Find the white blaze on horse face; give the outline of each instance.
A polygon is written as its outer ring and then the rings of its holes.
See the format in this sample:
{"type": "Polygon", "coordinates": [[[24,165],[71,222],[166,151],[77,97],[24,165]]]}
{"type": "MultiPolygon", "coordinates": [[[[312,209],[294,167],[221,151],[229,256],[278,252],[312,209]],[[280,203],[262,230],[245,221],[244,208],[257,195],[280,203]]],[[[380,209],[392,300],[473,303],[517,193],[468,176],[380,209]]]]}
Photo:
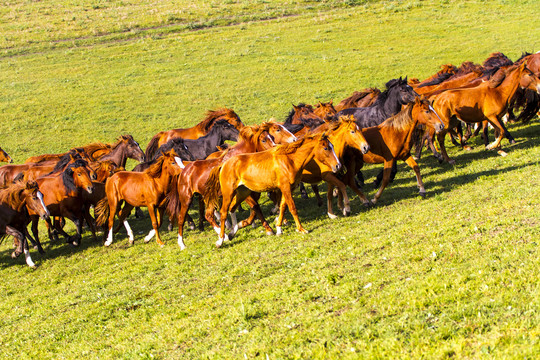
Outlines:
{"type": "Polygon", "coordinates": [[[144,239],[145,242],[149,242],[154,236],[155,235],[155,231],[153,228],[144,239]]]}
{"type": "Polygon", "coordinates": [[[113,231],[112,227],[109,231],[108,235],[107,240],[104,244],[106,246],[110,246],[112,244],[113,240],[113,231]]]}
{"type": "Polygon", "coordinates": [[[267,140],[271,145],[272,147],[276,146],[276,144],[272,139],[270,135],[266,135],[267,140]]]}
{"type": "Polygon", "coordinates": [[[432,106],[433,105],[429,105],[429,109],[436,115],[439,120],[443,125],[444,127],[444,123],[438,114],[432,106]]]}
{"type": "Polygon", "coordinates": [[[280,126],[282,132],[283,132],[287,135],[288,139],[288,141],[286,142],[290,143],[294,142],[298,140],[297,137],[288,130],[282,125],[279,125],[279,128],[280,126]]]}
{"type": "Polygon", "coordinates": [[[125,220],[123,221],[124,227],[125,227],[128,234],[129,240],[131,242],[135,241],[134,240],[134,236],[129,224],[127,220],[125,220]]]}
{"type": "Polygon", "coordinates": [[[335,158],[337,162],[337,165],[336,166],[340,168],[341,166],[341,164],[339,158],[338,158],[336,153],[335,152],[333,144],[332,145],[329,141],[329,145],[332,151],[332,153],[335,158]]]}
{"type": "Polygon", "coordinates": [[[36,194],[42,206],[45,211],[47,216],[50,216],[50,213],[47,208],[45,204],[44,203],[44,199],[43,195],[39,190],[36,194]]]}
{"type": "Polygon", "coordinates": [[[182,161],[179,157],[175,157],[175,160],[178,165],[182,170],[183,168],[184,170],[185,166],[182,161]]]}

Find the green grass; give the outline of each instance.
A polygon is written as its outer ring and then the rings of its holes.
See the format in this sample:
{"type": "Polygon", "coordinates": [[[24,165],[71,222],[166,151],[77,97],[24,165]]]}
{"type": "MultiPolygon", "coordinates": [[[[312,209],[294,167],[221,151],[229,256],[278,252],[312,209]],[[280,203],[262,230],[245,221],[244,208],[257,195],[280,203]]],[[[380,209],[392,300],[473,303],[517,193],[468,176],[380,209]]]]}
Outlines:
{"type": "MultiPolygon", "coordinates": [[[[271,358],[535,358],[540,351],[539,334],[538,240],[540,236],[539,189],[540,124],[536,118],[531,124],[510,126],[518,144],[502,143],[510,155],[504,158],[484,150],[479,139],[472,140],[475,150],[467,152],[448,146],[458,165],[439,164],[426,153],[419,162],[429,196],[419,199],[413,174],[403,163],[397,178],[374,209],[364,209],[354,197],[352,217],[329,220],[313,199],[296,199],[302,222],[311,234],[298,236],[289,226],[282,237],[266,237],[262,229],[242,229],[236,238],[219,250],[214,248],[215,232],[185,231],[186,251],[179,251],[175,233],[163,231],[166,247],[141,241],[150,227],[148,219],[130,220],[136,236],[136,245],[129,247],[123,230],[109,249],[92,242],[86,232],[80,249],[44,241],[47,255],[32,254],[39,266],[35,271],[10,258],[11,241],[0,244],[0,358],[45,358],[271,358]]],[[[121,133],[131,133],[143,147],[158,130],[195,125],[209,108],[232,107],[248,125],[275,117],[282,120],[295,102],[338,101],[361,87],[383,86],[386,80],[401,76],[424,78],[436,72],[441,64],[484,60],[491,52],[501,51],[515,60],[523,51],[538,51],[539,32],[533,25],[540,14],[534,1],[411,1],[379,2],[347,7],[345,2],[227,2],[223,5],[232,21],[189,32],[180,27],[160,32],[142,29],[167,24],[166,15],[185,8],[182,2],[85,2],[32,2],[14,1],[2,10],[2,18],[18,11],[27,16],[14,16],[0,26],[5,39],[0,57],[2,146],[18,163],[31,155],[60,151],[94,141],[112,142],[121,133]],[[139,17],[137,37],[120,32],[124,24],[110,15],[120,6],[139,17]],[[95,3],[97,36],[87,22],[70,28],[63,19],[73,13],[76,18],[95,3]],[[35,13],[35,8],[50,9],[49,21],[35,13]],[[282,11],[279,16],[265,16],[265,6],[282,11]],[[54,40],[86,38],[54,45],[54,40]],[[43,24],[51,24],[51,33],[44,36],[43,24]],[[98,36],[102,33],[121,34],[116,37],[98,36]],[[156,16],[145,16],[155,6],[156,16]]],[[[189,23],[208,22],[211,6],[195,1],[189,23]]],[[[364,175],[371,181],[379,167],[369,166],[364,175]]],[[[270,206],[266,200],[262,210],[268,215],[270,206]]]]}

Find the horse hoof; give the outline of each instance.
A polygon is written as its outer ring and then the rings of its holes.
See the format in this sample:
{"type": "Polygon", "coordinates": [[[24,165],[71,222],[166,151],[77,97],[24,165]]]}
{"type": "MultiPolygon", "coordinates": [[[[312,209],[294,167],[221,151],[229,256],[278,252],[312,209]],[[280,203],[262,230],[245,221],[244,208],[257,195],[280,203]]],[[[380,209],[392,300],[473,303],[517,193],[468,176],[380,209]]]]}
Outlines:
{"type": "Polygon", "coordinates": [[[462,148],[467,151],[472,151],[473,149],[471,146],[467,145],[466,145],[462,148]]]}
{"type": "Polygon", "coordinates": [[[234,238],[235,234],[236,233],[231,232],[230,231],[228,235],[225,240],[225,241],[229,241],[234,238]]]}
{"type": "Polygon", "coordinates": [[[343,211],[343,215],[346,217],[351,215],[351,212],[349,208],[349,210],[345,209],[343,211]]]}
{"type": "Polygon", "coordinates": [[[309,232],[308,230],[301,228],[303,229],[297,229],[296,231],[302,234],[308,234],[309,232]]]}
{"type": "Polygon", "coordinates": [[[419,194],[424,200],[426,197],[426,192],[419,192],[419,194]]]}
{"type": "Polygon", "coordinates": [[[456,163],[456,161],[454,160],[450,160],[447,162],[451,165],[455,165],[456,163]]]}
{"type": "Polygon", "coordinates": [[[516,140],[513,139],[509,141],[511,145],[512,144],[516,144],[516,140]]]}
{"type": "Polygon", "coordinates": [[[505,157],[508,155],[505,151],[501,150],[500,150],[497,152],[500,156],[505,157]]]}
{"type": "Polygon", "coordinates": [[[170,233],[173,229],[173,226],[171,222],[168,226],[168,228],[167,228],[170,233]]]}
{"type": "MultiPolygon", "coordinates": [[[[196,227],[195,224],[189,224],[189,226],[188,226],[191,231],[194,231],[196,227]]],[[[202,231],[205,229],[201,230],[202,231]]]]}
{"type": "Polygon", "coordinates": [[[330,219],[337,219],[338,217],[336,215],[329,212],[326,214],[328,215],[330,219]]]}
{"type": "Polygon", "coordinates": [[[371,205],[373,206],[377,203],[377,199],[373,198],[371,201],[371,205]]]}
{"type": "Polygon", "coordinates": [[[16,258],[21,254],[17,255],[16,252],[12,252],[11,254],[11,258],[14,259],[16,258]]]}
{"type": "Polygon", "coordinates": [[[274,233],[272,230],[267,230],[266,233],[267,236],[271,236],[275,234],[274,233]]]}
{"type": "Polygon", "coordinates": [[[374,205],[371,201],[367,200],[369,201],[363,203],[364,207],[369,208],[370,208],[374,205]]]}

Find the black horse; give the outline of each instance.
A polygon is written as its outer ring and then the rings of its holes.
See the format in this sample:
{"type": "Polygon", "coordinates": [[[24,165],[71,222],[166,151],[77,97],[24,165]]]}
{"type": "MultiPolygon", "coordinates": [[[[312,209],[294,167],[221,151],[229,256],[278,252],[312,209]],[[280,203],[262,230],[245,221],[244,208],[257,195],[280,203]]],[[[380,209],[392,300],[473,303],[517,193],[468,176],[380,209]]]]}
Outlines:
{"type": "Polygon", "coordinates": [[[169,151],[173,148],[178,157],[184,161],[192,161],[197,160],[194,155],[190,152],[188,148],[185,144],[185,140],[181,138],[175,138],[160,146],[155,153],[153,159],[139,164],[134,167],[132,171],[141,172],[148,168],[156,162],[156,159],[160,157],[162,153],[169,151]]]}

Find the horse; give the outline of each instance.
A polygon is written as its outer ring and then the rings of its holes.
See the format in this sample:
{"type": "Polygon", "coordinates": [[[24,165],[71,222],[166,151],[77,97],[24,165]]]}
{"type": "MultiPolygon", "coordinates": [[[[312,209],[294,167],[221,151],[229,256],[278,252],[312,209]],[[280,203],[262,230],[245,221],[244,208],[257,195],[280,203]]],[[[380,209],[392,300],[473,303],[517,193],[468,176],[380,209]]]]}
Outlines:
{"type": "MultiPolygon", "coordinates": [[[[512,122],[517,122],[521,121],[524,123],[528,123],[533,117],[539,113],[540,109],[540,96],[534,91],[526,89],[519,89],[516,95],[512,100],[508,110],[508,120],[512,122]],[[523,109],[516,119],[514,112],[523,109]]],[[[515,63],[516,64],[526,63],[528,68],[538,77],[540,77],[540,52],[533,54],[525,52],[515,63]]]]}
{"type": "Polygon", "coordinates": [[[300,223],[292,194],[293,188],[299,184],[303,169],[314,157],[335,172],[341,168],[341,164],[334,151],[333,146],[325,134],[316,134],[318,135],[307,136],[293,143],[278,146],[262,152],[238,155],[230,158],[221,165],[213,169],[205,186],[204,196],[206,205],[216,208],[220,190],[223,198],[220,213],[221,222],[219,238],[215,245],[219,248],[228,237],[225,233],[225,220],[230,210],[233,229],[232,236],[238,229],[235,211],[242,201],[250,195],[252,191],[259,192],[280,190],[282,194],[279,215],[277,221],[276,234],[280,235],[285,208],[288,207],[295,220],[297,231],[301,233],[307,233],[300,223]]]}
{"type": "Polygon", "coordinates": [[[184,161],[193,161],[197,159],[189,150],[185,143],[185,140],[181,138],[175,138],[170,140],[166,143],[160,146],[158,150],[152,159],[146,159],[148,160],[137,165],[131,170],[137,172],[141,172],[145,170],[155,163],[156,161],[162,154],[171,150],[174,150],[178,157],[184,161]]]}
{"type": "Polygon", "coordinates": [[[13,159],[2,149],[0,147],[0,162],[2,162],[13,163],[13,159]]]}
{"type": "Polygon", "coordinates": [[[36,267],[30,256],[27,240],[25,235],[27,232],[26,227],[28,223],[28,211],[32,211],[44,219],[48,219],[49,212],[43,201],[43,195],[40,191],[36,182],[31,181],[29,182],[18,182],[0,190],[0,240],[5,236],[10,235],[14,237],[17,246],[11,257],[15,258],[24,252],[27,265],[32,268],[36,267]]]}
{"type": "Polygon", "coordinates": [[[441,70],[435,74],[422,81],[412,81],[412,79],[409,80],[409,84],[418,92],[417,88],[421,88],[427,86],[428,86],[434,82],[439,83],[446,80],[452,76],[457,72],[458,68],[451,64],[445,64],[441,66],[441,70]]]}
{"type": "MultiPolygon", "coordinates": [[[[421,138],[421,133],[417,125],[425,125],[439,132],[444,129],[444,124],[427,99],[418,97],[415,102],[405,106],[403,110],[388,119],[378,126],[362,129],[362,133],[370,146],[370,151],[366,154],[362,155],[352,148],[346,150],[343,161],[346,171],[342,181],[358,195],[365,206],[370,206],[376,203],[381,196],[383,191],[388,184],[393,163],[397,160],[403,160],[415,171],[420,196],[424,197],[426,193],[421,177],[418,165],[410,154],[410,150],[413,143],[421,138]],[[362,167],[364,163],[384,163],[383,177],[381,186],[370,202],[354,182],[354,176],[362,167]]],[[[330,197],[332,193],[333,187],[330,183],[327,190],[330,197]]]]}
{"type": "MultiPolygon", "coordinates": [[[[185,245],[183,241],[183,227],[186,219],[189,215],[187,214],[195,193],[203,194],[211,170],[233,156],[243,153],[252,153],[267,150],[275,145],[268,132],[273,127],[277,127],[282,133],[281,125],[270,122],[266,122],[260,125],[245,126],[240,132],[239,141],[232,147],[226,150],[219,156],[214,154],[210,157],[206,159],[187,163],[183,171],[175,178],[173,178],[171,190],[167,195],[168,199],[167,213],[172,217],[176,215],[178,226],[178,243],[181,249],[185,249],[185,245]]],[[[199,200],[199,229],[203,231],[203,218],[205,217],[216,230],[218,226],[213,217],[213,208],[208,207],[208,212],[204,216],[204,203],[199,200]]],[[[252,212],[257,215],[261,212],[257,203],[249,197],[246,200],[249,206],[256,209],[252,212]]],[[[261,220],[268,233],[273,235],[273,231],[263,217],[261,220]]]]}
{"type": "MultiPolygon", "coordinates": [[[[289,113],[284,121],[284,125],[287,127],[288,123],[293,125],[297,124],[301,124],[308,128],[314,128],[321,125],[325,122],[322,118],[315,114],[314,109],[312,105],[308,105],[301,103],[297,105],[292,104],[293,108],[289,113]]],[[[296,132],[294,136],[298,136],[296,132]]]]}
{"type": "Polygon", "coordinates": [[[331,121],[337,112],[334,106],[333,105],[333,101],[332,101],[325,103],[319,101],[315,107],[314,110],[314,114],[321,118],[325,121],[331,121]]]}
{"type": "Polygon", "coordinates": [[[132,135],[122,135],[115,144],[110,144],[110,149],[92,152],[89,153],[93,160],[108,161],[112,161],[116,166],[125,168],[128,157],[139,162],[144,162],[146,158],[144,153],[137,142],[134,139],[132,135]]]}
{"type": "Polygon", "coordinates": [[[183,129],[176,129],[160,132],[153,136],[146,149],[146,159],[152,159],[160,146],[172,139],[178,137],[194,140],[206,135],[218,120],[224,120],[228,122],[238,130],[240,130],[244,125],[237,114],[232,109],[224,108],[207,112],[205,119],[198,124],[191,128],[183,129]]]}
{"type": "Polygon", "coordinates": [[[144,242],[149,242],[155,234],[157,243],[163,246],[158,230],[161,224],[162,212],[161,207],[165,198],[165,194],[169,186],[172,177],[180,172],[184,166],[181,159],[177,156],[174,150],[170,150],[157,159],[155,163],[143,172],[120,171],[108,178],[105,184],[106,197],[99,202],[95,208],[97,216],[97,224],[101,226],[107,222],[108,228],[108,234],[104,246],[111,246],[113,239],[113,230],[114,218],[117,214],[120,222],[114,232],[118,232],[122,222],[128,234],[130,244],[134,243],[133,233],[126,219],[134,207],[147,206],[153,229],[145,238],[144,242]],[[122,202],[126,203],[122,209],[122,202]]]}
{"type": "MultiPolygon", "coordinates": [[[[90,193],[93,191],[93,184],[87,169],[88,164],[83,160],[78,160],[73,163],[71,163],[61,172],[38,178],[36,181],[40,189],[44,195],[43,200],[49,211],[51,216],[60,217],[66,217],[72,221],[77,227],[77,235],[73,237],[70,236],[63,230],[58,221],[53,222],[55,229],[61,234],[73,245],[78,245],[80,241],[82,232],[82,220],[84,215],[82,209],[80,197],[80,189],[90,193]]],[[[39,249],[41,246],[39,240],[38,226],[39,214],[29,210],[29,214],[32,222],[32,229],[33,235],[39,249]]],[[[52,225],[48,219],[49,231],[49,238],[53,240],[52,225]]]]}
{"type": "Polygon", "coordinates": [[[386,90],[380,94],[375,102],[371,106],[363,108],[351,108],[342,110],[337,113],[336,117],[347,115],[352,115],[359,126],[362,128],[378,125],[381,120],[385,120],[391,116],[396,114],[401,110],[402,106],[414,102],[418,95],[411,86],[408,85],[406,76],[404,79],[400,78],[391,80],[386,83],[386,90]]]}
{"type": "MultiPolygon", "coordinates": [[[[501,118],[507,111],[509,102],[519,87],[530,89],[540,93],[540,79],[526,67],[526,63],[509,67],[504,71],[500,71],[488,81],[472,88],[448,90],[436,96],[433,101],[433,106],[444,122],[447,129],[454,127],[457,123],[458,119],[467,123],[476,123],[486,120],[500,133],[494,142],[485,146],[488,150],[499,148],[502,139],[507,131],[501,123],[501,118]]],[[[449,158],[444,145],[444,138],[447,131],[443,131],[437,135],[443,158],[452,165],[456,162],[449,158]]]]}
{"type": "Polygon", "coordinates": [[[195,159],[203,159],[207,157],[218,150],[217,146],[224,144],[226,140],[233,141],[238,141],[239,130],[224,120],[218,120],[207,135],[194,140],[188,139],[184,139],[184,143],[187,147],[195,159]]]}
{"type": "Polygon", "coordinates": [[[381,93],[380,89],[374,88],[367,88],[360,91],[356,91],[350,96],[342,100],[335,108],[337,112],[346,109],[350,108],[354,108],[367,107],[372,105],[376,100],[381,93]]]}

